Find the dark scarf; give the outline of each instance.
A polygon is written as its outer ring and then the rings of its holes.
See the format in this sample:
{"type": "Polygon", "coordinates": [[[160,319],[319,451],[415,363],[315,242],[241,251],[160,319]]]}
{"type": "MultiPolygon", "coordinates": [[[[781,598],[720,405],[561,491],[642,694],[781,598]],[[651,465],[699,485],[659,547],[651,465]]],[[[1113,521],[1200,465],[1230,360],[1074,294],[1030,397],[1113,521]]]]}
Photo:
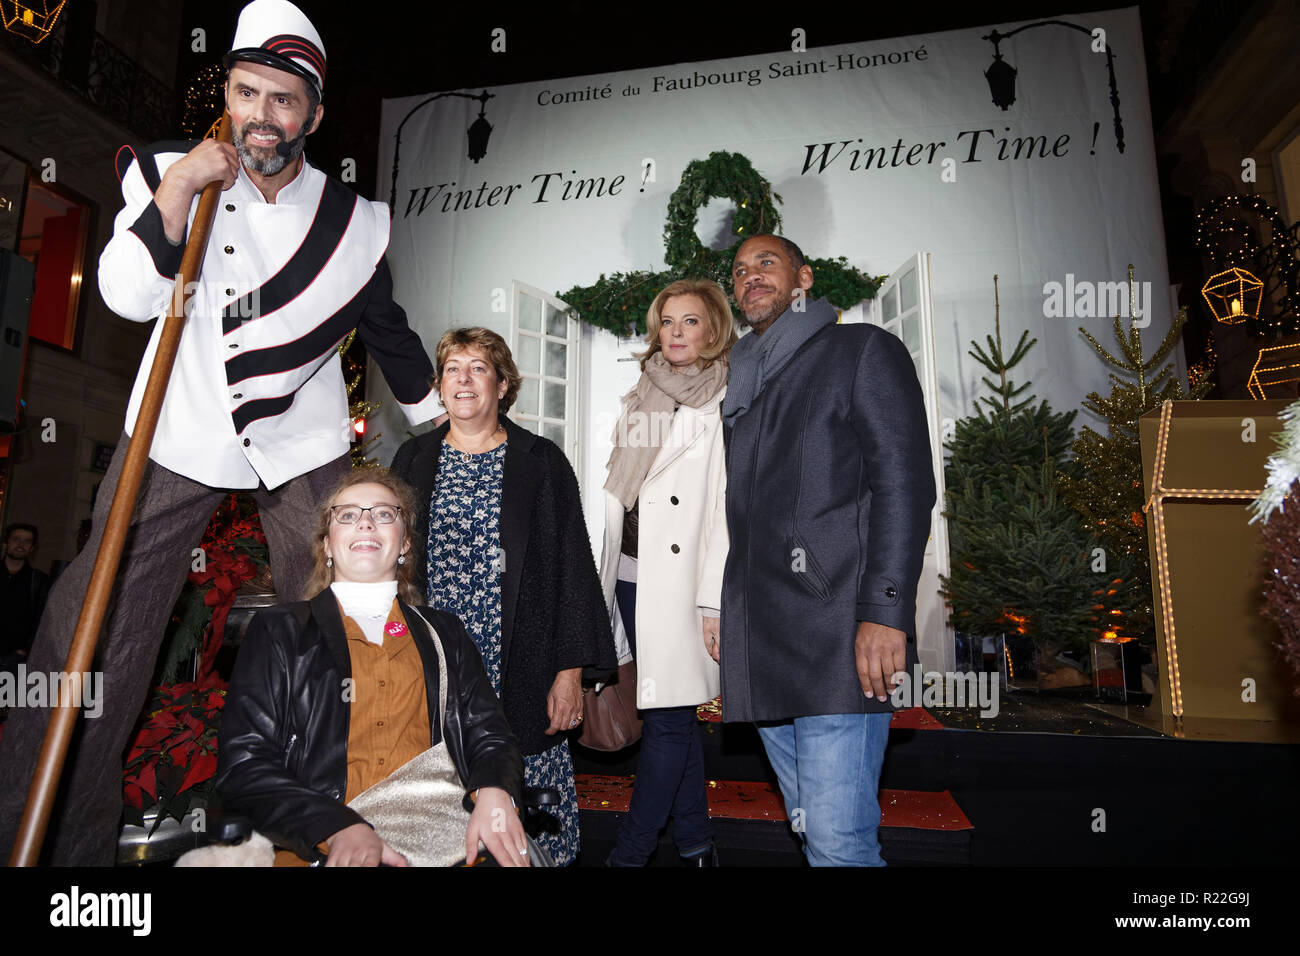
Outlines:
{"type": "Polygon", "coordinates": [[[807,301],[803,312],[790,308],[774,321],[762,335],[750,334],[741,338],[730,352],[730,373],[727,392],[723,400],[723,420],[730,425],[752,405],[767,383],[781,371],[805,343],[827,325],[836,323],[838,318],[834,308],[824,299],[807,301]]]}

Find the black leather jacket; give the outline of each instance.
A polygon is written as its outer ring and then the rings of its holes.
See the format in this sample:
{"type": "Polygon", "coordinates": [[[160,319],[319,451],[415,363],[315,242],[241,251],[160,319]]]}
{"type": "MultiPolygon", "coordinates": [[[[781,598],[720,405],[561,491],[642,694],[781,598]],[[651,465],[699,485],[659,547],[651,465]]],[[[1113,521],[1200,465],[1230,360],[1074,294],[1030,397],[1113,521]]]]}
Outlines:
{"type": "MultiPolygon", "coordinates": [[[[225,809],[248,816],[257,831],[308,860],[316,857],[315,845],[344,828],[365,820],[343,803],[346,782],[350,708],[345,699],[351,665],[340,610],[328,588],[310,601],[277,606],[260,612],[250,626],[234,668],[220,729],[216,788],[225,809]]],[[[503,788],[519,803],[523,773],[520,751],[486,675],[479,652],[457,617],[442,611],[412,607],[402,602],[400,606],[423,660],[432,742],[437,743],[445,732],[449,754],[468,792],[486,786],[503,788]],[[433,720],[439,701],[437,658],[429,636],[422,626],[427,622],[436,629],[444,649],[448,679],[447,708],[442,721],[433,720]]]]}

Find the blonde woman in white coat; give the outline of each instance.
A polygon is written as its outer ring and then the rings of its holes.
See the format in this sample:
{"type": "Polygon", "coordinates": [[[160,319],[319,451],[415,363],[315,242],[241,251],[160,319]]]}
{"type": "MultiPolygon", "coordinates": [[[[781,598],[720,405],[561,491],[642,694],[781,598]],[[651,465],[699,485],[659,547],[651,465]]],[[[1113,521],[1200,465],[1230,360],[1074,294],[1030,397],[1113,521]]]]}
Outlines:
{"type": "Polygon", "coordinates": [[[638,705],[643,717],[643,738],[631,804],[607,863],[613,866],[645,866],[658,843],[659,833],[671,818],[673,841],[688,866],[716,866],[696,708],[719,694],[718,641],[721,585],[728,544],[725,515],[725,462],[720,408],[725,389],[728,351],[738,338],[729,303],[721,287],[709,280],[679,280],[659,292],[647,315],[647,352],[641,357],[642,375],[636,387],[624,397],[606,484],[606,519],[601,575],[618,645],[634,654],[638,673],[638,705]]]}

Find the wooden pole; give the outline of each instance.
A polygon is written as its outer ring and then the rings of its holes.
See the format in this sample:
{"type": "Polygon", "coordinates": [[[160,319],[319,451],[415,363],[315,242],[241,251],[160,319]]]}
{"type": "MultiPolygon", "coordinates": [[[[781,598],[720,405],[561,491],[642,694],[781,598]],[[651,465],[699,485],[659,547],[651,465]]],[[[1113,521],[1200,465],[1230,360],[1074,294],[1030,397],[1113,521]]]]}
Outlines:
{"type": "MultiPolygon", "coordinates": [[[[221,181],[214,181],[203,188],[187,242],[175,287],[126,456],[65,667],[65,674],[89,672],[109,604],[121,557],[183,329],[187,291],[199,275],[222,186],[221,181]]],[[[13,866],[34,866],[37,861],[79,710],[77,702],[62,693],[48,725],[9,863],[13,866]]],[[[220,142],[231,143],[229,114],[223,114],[217,137],[220,142]]],[[[60,691],[71,690],[64,681],[60,691]]]]}

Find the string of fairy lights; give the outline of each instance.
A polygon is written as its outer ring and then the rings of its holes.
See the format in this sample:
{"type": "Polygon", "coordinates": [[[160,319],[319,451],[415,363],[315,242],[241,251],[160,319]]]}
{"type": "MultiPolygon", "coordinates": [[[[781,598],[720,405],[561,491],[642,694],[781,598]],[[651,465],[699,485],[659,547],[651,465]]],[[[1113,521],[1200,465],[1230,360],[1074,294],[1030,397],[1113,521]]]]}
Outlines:
{"type": "Polygon", "coordinates": [[[1250,500],[1258,497],[1262,490],[1165,488],[1163,484],[1166,457],[1173,420],[1173,401],[1167,400],[1161,404],[1160,417],[1151,493],[1142,510],[1152,515],[1152,531],[1156,546],[1157,577],[1160,599],[1160,611],[1165,629],[1166,673],[1169,683],[1171,709],[1174,717],[1181,718],[1183,714],[1182,691],[1174,620],[1173,593],[1164,505],[1165,499],[1198,500],[1250,500]]]}
{"type": "Polygon", "coordinates": [[[192,139],[205,138],[219,121],[225,105],[223,96],[225,76],[225,69],[221,64],[215,63],[202,68],[192,79],[183,96],[181,128],[185,136],[192,139]]]}
{"type": "Polygon", "coordinates": [[[1259,299],[1263,315],[1253,314],[1248,307],[1222,317],[1211,307],[1220,321],[1243,321],[1251,332],[1275,337],[1300,331],[1300,261],[1297,257],[1299,223],[1288,226],[1277,209],[1258,195],[1234,195],[1211,200],[1196,215],[1195,245],[1210,258],[1213,268],[1244,273],[1253,280],[1252,268],[1265,277],[1259,299]],[[1272,237],[1265,243],[1258,238],[1258,225],[1266,222],[1272,237]]]}

